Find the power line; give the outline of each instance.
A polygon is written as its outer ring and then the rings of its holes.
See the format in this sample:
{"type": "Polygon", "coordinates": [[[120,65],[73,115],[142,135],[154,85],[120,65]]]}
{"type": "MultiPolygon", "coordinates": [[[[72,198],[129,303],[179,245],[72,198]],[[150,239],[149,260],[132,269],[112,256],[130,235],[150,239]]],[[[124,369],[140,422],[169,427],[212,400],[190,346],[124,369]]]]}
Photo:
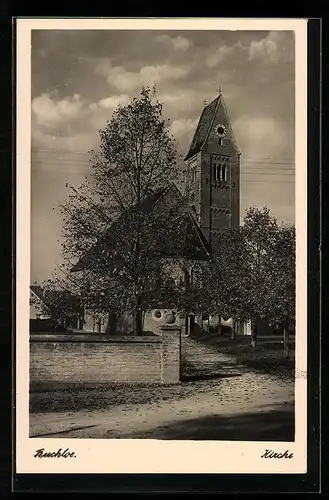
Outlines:
{"type": "MultiPolygon", "coordinates": [[[[78,150],[59,148],[54,148],[56,149],[50,148],[39,148],[33,147],[32,150],[38,152],[38,151],[53,152],[73,153],[82,154],[88,154],[88,151],[84,150],[78,150]]],[[[278,159],[278,157],[269,156],[263,157],[258,156],[254,158],[252,157],[247,157],[247,156],[244,158],[251,159],[278,159]]],[[[295,158],[292,156],[288,157],[280,157],[280,159],[287,159],[292,160],[295,158]]]]}
{"type": "MultiPolygon", "coordinates": [[[[280,180],[276,179],[267,180],[263,179],[243,179],[242,178],[241,183],[245,184],[246,183],[256,183],[254,182],[263,183],[278,183],[291,184],[295,184],[295,181],[291,179],[291,176],[286,175],[285,178],[280,180]]],[[[48,170],[47,175],[48,176],[59,179],[59,174],[64,174],[68,177],[74,175],[79,175],[81,178],[84,175],[79,172],[50,171],[49,172],[48,170]]],[[[267,174],[262,174],[263,176],[267,174]]]]}
{"type": "Polygon", "coordinates": [[[37,148],[32,148],[31,150],[32,154],[34,152],[38,153],[39,152],[61,153],[59,152],[66,154],[79,154],[88,155],[88,151],[76,150],[72,150],[56,148],[57,149],[37,148]]]}
{"type": "MultiPolygon", "coordinates": [[[[88,169],[86,165],[84,169],[80,166],[71,170],[70,168],[65,169],[61,169],[57,168],[53,170],[49,168],[33,168],[32,166],[32,171],[36,172],[40,172],[53,173],[57,175],[86,175],[91,173],[91,169],[88,169]]],[[[273,177],[276,176],[280,176],[286,178],[290,178],[295,177],[295,172],[291,171],[270,171],[266,170],[260,171],[260,169],[257,171],[244,171],[240,172],[240,176],[256,176],[260,177],[269,176],[273,177]]],[[[53,165],[55,164],[49,161],[48,165],[53,165]]],[[[73,164],[67,164],[67,167],[71,167],[73,164]]],[[[40,163],[43,164],[44,162],[40,163]]]]}
{"type": "MultiPolygon", "coordinates": [[[[251,157],[243,157],[242,155],[241,161],[244,163],[256,163],[263,164],[261,163],[282,164],[292,165],[295,163],[294,158],[290,157],[282,157],[278,158],[274,157],[257,157],[253,158],[251,157]],[[278,160],[280,161],[273,161],[278,160]]],[[[53,149],[39,148],[32,148],[31,153],[37,153],[42,152],[61,155],[78,155],[91,156],[88,152],[80,150],[53,149]]]]}
{"type": "MultiPolygon", "coordinates": [[[[273,177],[290,178],[290,179],[295,177],[294,174],[290,174],[288,173],[286,174],[270,172],[271,173],[264,172],[260,173],[250,172],[246,172],[241,174],[243,176],[247,176],[264,177],[268,176],[273,177]]],[[[56,171],[44,170],[43,171],[43,172],[47,172],[47,176],[49,174],[57,176],[58,175],[77,175],[82,176],[88,173],[87,171],[83,172],[71,171],[66,171],[62,170],[62,171],[57,169],[56,171]]],[[[38,169],[32,169],[33,172],[40,172],[40,170],[38,169]]]]}
{"type": "MultiPolygon", "coordinates": [[[[76,162],[68,160],[62,160],[40,159],[32,159],[32,164],[39,164],[52,165],[73,166],[77,169],[89,168],[91,169],[93,165],[91,162],[76,162]]],[[[241,173],[246,172],[250,172],[261,173],[262,171],[269,172],[291,173],[295,173],[296,169],[292,168],[284,167],[286,168],[275,167],[275,164],[268,164],[264,163],[262,167],[244,166],[243,163],[240,167],[241,173]],[[269,165],[268,167],[265,165],[269,165]]]]}
{"type": "MultiPolygon", "coordinates": [[[[58,158],[54,159],[48,158],[32,158],[32,163],[37,163],[67,165],[75,165],[77,169],[84,166],[93,165],[91,161],[83,159],[81,160],[76,160],[64,158],[58,158]]],[[[244,168],[244,161],[240,166],[241,171],[248,170],[252,169],[258,172],[265,169],[265,165],[279,165],[283,162],[269,162],[263,161],[265,162],[257,162],[262,166],[253,166],[255,165],[254,161],[249,163],[251,164],[244,168]]],[[[295,171],[295,168],[290,167],[276,167],[275,170],[284,172],[295,171]]],[[[286,163],[286,165],[293,165],[292,163],[290,164],[286,163]]],[[[272,172],[275,169],[271,169],[272,172]]]]}
{"type": "MultiPolygon", "coordinates": [[[[248,164],[257,165],[281,165],[294,166],[295,162],[272,161],[264,159],[265,160],[260,161],[260,160],[255,161],[251,160],[241,160],[240,165],[248,164]]],[[[91,163],[92,159],[90,157],[89,159],[85,158],[79,158],[73,159],[60,157],[62,156],[59,153],[57,159],[53,159],[48,156],[43,159],[41,158],[33,158],[33,154],[32,157],[33,161],[45,161],[47,160],[55,162],[58,161],[65,162],[63,161],[70,162],[80,162],[91,163]]]]}

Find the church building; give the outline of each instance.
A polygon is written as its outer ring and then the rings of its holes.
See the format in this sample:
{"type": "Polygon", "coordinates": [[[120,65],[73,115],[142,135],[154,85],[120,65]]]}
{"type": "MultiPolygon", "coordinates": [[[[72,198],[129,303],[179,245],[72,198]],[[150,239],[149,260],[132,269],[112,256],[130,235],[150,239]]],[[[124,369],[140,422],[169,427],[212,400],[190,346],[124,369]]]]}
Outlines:
{"type": "MultiPolygon", "coordinates": [[[[157,209],[162,203],[166,204],[175,201],[187,218],[188,223],[189,241],[193,241],[196,253],[182,255],[182,264],[180,269],[173,269],[172,274],[175,280],[181,279],[180,274],[192,276],[194,264],[198,261],[204,261],[209,259],[211,253],[216,253],[216,240],[224,229],[238,227],[240,222],[240,151],[236,142],[230,120],[220,89],[218,94],[212,102],[204,107],[187,153],[184,159],[185,165],[186,196],[184,197],[175,186],[170,186],[158,195],[153,209],[157,209]]],[[[160,308],[145,312],[144,319],[144,331],[158,332],[168,311],[160,308]]],[[[183,334],[189,334],[196,323],[203,329],[203,318],[173,310],[175,323],[181,327],[183,334]]],[[[215,326],[219,323],[230,326],[232,321],[215,317],[207,319],[207,324],[215,326]]],[[[97,331],[109,331],[104,323],[97,331]]],[[[91,331],[91,325],[87,323],[83,329],[91,331]]],[[[77,264],[74,270],[81,270],[81,264],[77,264]]],[[[95,319],[93,319],[92,331],[95,331],[95,319]]],[[[170,268],[170,254],[167,261],[170,268]]]]}

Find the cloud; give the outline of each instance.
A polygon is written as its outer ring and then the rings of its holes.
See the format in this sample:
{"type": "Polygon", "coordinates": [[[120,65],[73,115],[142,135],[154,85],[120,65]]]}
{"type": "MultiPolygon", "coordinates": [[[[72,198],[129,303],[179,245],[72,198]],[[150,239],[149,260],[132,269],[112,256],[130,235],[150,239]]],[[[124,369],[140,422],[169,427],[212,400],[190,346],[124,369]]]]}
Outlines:
{"type": "Polygon", "coordinates": [[[205,61],[207,66],[211,68],[215,67],[220,63],[225,61],[232,53],[235,50],[236,46],[230,46],[222,45],[222,46],[215,50],[210,52],[207,56],[205,61]]]}
{"type": "Polygon", "coordinates": [[[77,94],[59,99],[54,95],[45,93],[33,99],[32,104],[32,137],[36,147],[73,149],[89,147],[93,146],[98,139],[98,129],[104,127],[108,119],[110,119],[115,108],[120,104],[126,104],[130,99],[127,94],[109,96],[101,99],[96,102],[88,103],[88,101],[77,94]]]}
{"type": "Polygon", "coordinates": [[[97,58],[93,61],[96,61],[94,68],[94,73],[97,75],[105,76],[106,77],[111,70],[112,68],[112,60],[109,58],[97,58]]]}
{"type": "Polygon", "coordinates": [[[176,88],[171,90],[171,92],[160,93],[157,95],[157,99],[164,104],[164,108],[166,112],[169,112],[170,116],[174,116],[178,114],[182,117],[182,111],[185,117],[190,109],[195,107],[199,104],[200,107],[202,107],[202,101],[200,98],[200,93],[195,90],[181,89],[176,88]]]}
{"type": "Polygon", "coordinates": [[[135,89],[144,85],[152,85],[156,82],[161,81],[161,82],[173,80],[177,80],[183,77],[188,73],[188,69],[184,68],[166,65],[160,65],[158,66],[146,66],[137,72],[126,71],[124,67],[120,66],[116,66],[110,70],[107,79],[108,82],[121,91],[130,91],[135,89]]]}
{"type": "Polygon", "coordinates": [[[271,117],[259,117],[241,116],[233,123],[233,127],[236,137],[237,142],[242,151],[243,157],[253,158],[252,159],[268,157],[269,156],[278,157],[290,147],[293,143],[291,139],[291,131],[286,128],[283,124],[271,117]]]}
{"type": "Polygon", "coordinates": [[[156,37],[157,41],[166,45],[170,48],[174,49],[176,51],[186,52],[190,47],[191,46],[191,42],[186,38],[182,36],[173,37],[168,35],[160,35],[156,37]]]}
{"type": "Polygon", "coordinates": [[[55,133],[47,133],[39,129],[34,129],[32,132],[32,147],[38,149],[60,150],[83,151],[87,151],[97,145],[98,141],[98,136],[89,132],[81,133],[73,133],[72,135],[64,136],[55,133]]]}
{"type": "Polygon", "coordinates": [[[176,141],[178,145],[178,149],[181,153],[185,154],[190,143],[196,128],[198,120],[186,119],[182,119],[174,120],[171,125],[170,130],[176,141]]]}
{"type": "Polygon", "coordinates": [[[259,57],[268,56],[272,59],[274,57],[277,49],[277,46],[274,40],[272,40],[270,36],[270,35],[265,38],[260,40],[254,41],[251,42],[249,50],[249,59],[251,60],[255,59],[259,57]]]}
{"type": "Polygon", "coordinates": [[[89,107],[91,108],[90,109],[94,110],[98,108],[109,109],[115,109],[119,104],[123,105],[127,104],[130,100],[129,96],[126,94],[122,94],[124,95],[116,95],[101,99],[98,103],[92,103],[89,107]]]}
{"type": "Polygon", "coordinates": [[[45,126],[60,122],[63,120],[77,118],[83,112],[84,102],[79,94],[74,94],[73,96],[58,100],[57,101],[52,98],[50,94],[44,93],[32,100],[32,112],[38,123],[45,126]]]}
{"type": "Polygon", "coordinates": [[[275,32],[271,32],[265,37],[259,40],[252,40],[249,47],[249,60],[252,61],[259,59],[263,59],[271,63],[282,61],[283,62],[292,60],[294,52],[294,41],[290,32],[281,32],[277,31],[275,32]]]}
{"type": "Polygon", "coordinates": [[[44,93],[32,100],[32,130],[40,130],[49,133],[64,135],[69,132],[73,135],[79,132],[88,130],[93,134],[93,120],[99,123],[99,118],[104,121],[111,116],[114,109],[120,104],[125,104],[129,102],[130,98],[127,94],[113,95],[103,98],[95,102],[88,103],[88,100],[76,94],[59,99],[54,94],[44,93]]]}
{"type": "Polygon", "coordinates": [[[243,62],[252,61],[261,61],[264,63],[271,63],[292,61],[294,50],[293,43],[293,38],[290,32],[282,32],[276,31],[266,34],[263,38],[259,38],[242,43],[240,40],[231,45],[223,44],[219,47],[210,47],[205,60],[206,65],[210,68],[214,68],[220,64],[226,62],[230,59],[238,60],[240,54],[243,58],[243,62]]]}

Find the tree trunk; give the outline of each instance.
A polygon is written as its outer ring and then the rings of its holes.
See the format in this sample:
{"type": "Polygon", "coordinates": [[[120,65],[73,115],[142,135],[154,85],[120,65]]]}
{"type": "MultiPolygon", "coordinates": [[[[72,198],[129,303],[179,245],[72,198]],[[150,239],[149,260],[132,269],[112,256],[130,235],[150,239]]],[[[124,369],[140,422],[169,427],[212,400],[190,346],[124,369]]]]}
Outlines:
{"type": "Polygon", "coordinates": [[[142,311],[138,308],[136,307],[134,311],[134,335],[139,336],[142,334],[142,311]]]}
{"type": "Polygon", "coordinates": [[[251,320],[251,345],[253,349],[255,349],[257,348],[257,344],[258,326],[258,318],[256,318],[251,320]]]}
{"type": "Polygon", "coordinates": [[[236,323],[233,319],[231,330],[231,340],[235,340],[236,336],[236,323]]]}
{"type": "Polygon", "coordinates": [[[114,335],[116,334],[117,324],[117,317],[115,313],[111,311],[109,312],[108,325],[107,333],[110,335],[114,335]]]}
{"type": "Polygon", "coordinates": [[[191,337],[193,337],[195,333],[195,318],[193,314],[189,315],[189,329],[191,337]]]}
{"type": "Polygon", "coordinates": [[[136,283],[135,282],[134,289],[134,298],[133,319],[133,332],[135,336],[140,336],[142,333],[143,327],[142,329],[143,316],[141,308],[141,302],[139,292],[138,284],[136,283]]]}
{"type": "Polygon", "coordinates": [[[219,336],[222,336],[223,334],[223,330],[221,322],[221,316],[219,313],[218,318],[219,318],[218,323],[218,332],[219,336]]]}
{"type": "Polygon", "coordinates": [[[189,317],[187,313],[185,315],[185,334],[186,336],[190,336],[189,325],[189,317]]]}
{"type": "Polygon", "coordinates": [[[284,336],[284,356],[287,360],[289,357],[289,334],[288,321],[287,317],[285,317],[284,324],[284,332],[283,330],[284,336]]]}

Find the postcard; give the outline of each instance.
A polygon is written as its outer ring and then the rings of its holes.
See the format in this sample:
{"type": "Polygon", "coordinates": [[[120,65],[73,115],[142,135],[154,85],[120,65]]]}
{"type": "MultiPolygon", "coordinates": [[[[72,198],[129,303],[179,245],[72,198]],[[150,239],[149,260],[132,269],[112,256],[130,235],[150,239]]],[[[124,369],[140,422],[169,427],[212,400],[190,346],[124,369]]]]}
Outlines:
{"type": "Polygon", "coordinates": [[[307,473],[307,306],[307,280],[307,21],[302,19],[139,19],[18,18],[17,23],[17,167],[16,368],[16,473],[215,473],[300,474],[307,473]]]}

